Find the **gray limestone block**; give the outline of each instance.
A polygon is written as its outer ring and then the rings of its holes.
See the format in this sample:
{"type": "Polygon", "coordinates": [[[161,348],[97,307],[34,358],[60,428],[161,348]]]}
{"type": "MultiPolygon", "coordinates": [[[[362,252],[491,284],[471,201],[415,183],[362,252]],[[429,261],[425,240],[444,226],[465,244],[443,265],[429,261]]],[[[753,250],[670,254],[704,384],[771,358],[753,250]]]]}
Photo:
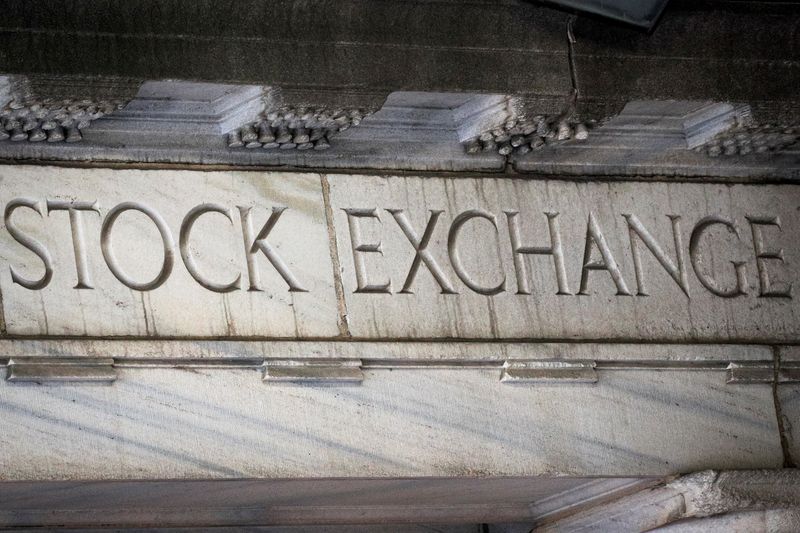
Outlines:
{"type": "MultiPolygon", "coordinates": [[[[185,79],[262,84],[281,83],[296,89],[370,93],[401,89],[500,92],[510,91],[563,96],[571,90],[565,30],[569,14],[542,5],[519,1],[468,4],[445,2],[424,3],[411,12],[402,2],[371,2],[367,0],[323,0],[310,5],[298,0],[273,1],[267,7],[255,0],[206,3],[172,0],[167,3],[82,0],[70,6],[53,7],[15,0],[6,5],[0,68],[10,72],[34,71],[59,75],[113,75],[144,79],[185,79]],[[102,9],[110,15],[100,21],[93,15],[102,9]],[[295,43],[291,54],[286,52],[286,42],[295,43]]],[[[796,87],[800,84],[800,69],[793,51],[798,14],[792,3],[737,2],[735,8],[724,5],[714,9],[690,1],[670,5],[652,34],[582,16],[575,24],[574,55],[581,93],[586,101],[615,104],[636,97],[754,101],[798,118],[796,87]]]]}

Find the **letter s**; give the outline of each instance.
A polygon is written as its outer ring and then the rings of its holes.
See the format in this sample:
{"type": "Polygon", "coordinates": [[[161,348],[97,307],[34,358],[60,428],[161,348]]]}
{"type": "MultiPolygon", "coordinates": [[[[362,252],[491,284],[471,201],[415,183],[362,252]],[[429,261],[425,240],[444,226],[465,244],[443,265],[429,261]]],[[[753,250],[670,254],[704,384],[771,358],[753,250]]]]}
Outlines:
{"type": "Polygon", "coordinates": [[[28,289],[33,290],[38,290],[42,289],[48,285],[52,277],[53,272],[52,265],[52,260],[48,251],[40,242],[22,232],[16,226],[11,220],[11,216],[14,210],[20,207],[25,207],[35,210],[43,219],[44,215],[41,203],[31,199],[23,198],[17,198],[9,202],[6,206],[4,214],[4,223],[10,235],[18,242],[38,256],[44,264],[45,272],[43,276],[38,280],[33,281],[26,279],[18,274],[13,267],[10,267],[10,271],[13,282],[19,284],[28,289]]]}

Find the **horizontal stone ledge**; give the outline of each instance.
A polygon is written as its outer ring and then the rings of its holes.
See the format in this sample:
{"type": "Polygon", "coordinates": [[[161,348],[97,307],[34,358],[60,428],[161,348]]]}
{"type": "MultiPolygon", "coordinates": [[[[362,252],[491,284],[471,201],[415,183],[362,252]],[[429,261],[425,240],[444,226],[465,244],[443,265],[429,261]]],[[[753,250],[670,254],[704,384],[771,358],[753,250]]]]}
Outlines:
{"type": "MultiPolygon", "coordinates": [[[[8,366],[7,380],[11,382],[68,383],[114,382],[120,370],[128,370],[127,379],[135,379],[137,369],[177,369],[216,372],[255,369],[263,371],[263,381],[276,384],[343,385],[360,384],[366,371],[414,370],[423,373],[445,369],[466,371],[487,370],[494,372],[491,379],[515,385],[591,384],[608,373],[662,370],[695,372],[702,371],[726,372],[728,384],[755,384],[772,383],[775,377],[772,347],[760,345],[676,345],[642,344],[552,343],[397,342],[296,341],[63,340],[0,340],[0,366],[8,366]]],[[[782,362],[778,375],[779,383],[796,383],[800,362],[789,359],[782,362]]]]}
{"type": "MultiPolygon", "coordinates": [[[[595,505],[664,482],[660,477],[596,478],[542,476],[533,478],[452,478],[244,480],[165,480],[93,482],[73,481],[0,483],[0,527],[17,527],[34,523],[41,527],[90,527],[137,527],[144,523],[157,523],[162,527],[243,526],[247,524],[262,524],[257,530],[274,533],[298,531],[294,527],[264,528],[264,524],[317,524],[324,520],[326,533],[385,533],[388,519],[396,522],[387,528],[395,533],[422,533],[431,531],[431,527],[399,525],[429,520],[436,522],[474,520],[534,521],[595,505]],[[353,526],[365,523],[381,526],[353,526]],[[218,495],[223,493],[226,498],[221,502],[218,495]]],[[[475,526],[450,526],[438,524],[432,530],[443,533],[475,533],[475,526]]]]}
{"type": "Polygon", "coordinates": [[[431,361],[420,360],[406,361],[366,360],[333,358],[323,359],[313,358],[246,360],[237,359],[219,360],[173,359],[150,360],[85,357],[51,357],[29,356],[8,358],[6,380],[11,383],[66,384],[114,383],[118,378],[118,370],[133,370],[126,376],[135,379],[135,370],[166,369],[212,372],[261,369],[264,383],[346,386],[360,384],[365,378],[365,372],[404,370],[415,371],[422,374],[445,369],[468,372],[478,370],[495,372],[494,379],[506,384],[540,386],[560,384],[590,385],[597,383],[601,375],[630,371],[726,371],[726,383],[732,385],[800,383],[800,363],[782,363],[777,371],[773,361],[742,361],[726,363],[711,361],[696,362],[642,361],[598,361],[560,359],[487,361],[465,360],[431,361]]]}
{"type": "Polygon", "coordinates": [[[43,358],[76,357],[110,357],[118,364],[129,366],[151,366],[193,364],[213,367],[226,364],[259,367],[265,359],[280,360],[361,360],[363,365],[375,367],[431,368],[437,366],[502,366],[506,360],[577,361],[591,360],[612,368],[614,364],[629,368],[650,364],[692,368],[707,365],[722,369],[731,362],[771,362],[774,357],[771,346],[749,344],[689,344],[558,342],[542,343],[510,342],[469,342],[454,340],[421,342],[415,341],[296,341],[177,340],[45,339],[14,340],[0,339],[0,362],[7,362],[9,358],[34,355],[43,358]]]}

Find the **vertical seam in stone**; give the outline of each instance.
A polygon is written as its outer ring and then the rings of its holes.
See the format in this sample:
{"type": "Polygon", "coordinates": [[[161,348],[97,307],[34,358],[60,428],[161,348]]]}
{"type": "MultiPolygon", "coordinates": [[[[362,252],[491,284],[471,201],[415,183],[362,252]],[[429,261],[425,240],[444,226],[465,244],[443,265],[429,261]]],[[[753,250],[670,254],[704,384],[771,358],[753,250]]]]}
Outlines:
{"type": "Polygon", "coordinates": [[[0,335],[5,336],[7,335],[7,330],[4,312],[4,305],[3,300],[2,291],[0,291],[0,335]]]}
{"type": "Polygon", "coordinates": [[[783,457],[783,468],[793,468],[796,466],[791,454],[788,438],[786,432],[778,390],[781,360],[780,351],[780,347],[773,346],[773,375],[772,390],[774,406],[776,415],[780,441],[783,457]]]}
{"type": "Polygon", "coordinates": [[[336,294],[338,313],[338,324],[340,336],[347,337],[351,336],[349,329],[347,310],[341,274],[341,267],[339,259],[338,244],[334,225],[332,208],[330,198],[330,186],[326,174],[320,174],[321,184],[328,237],[330,254],[332,263],[335,293],[336,294]]]}

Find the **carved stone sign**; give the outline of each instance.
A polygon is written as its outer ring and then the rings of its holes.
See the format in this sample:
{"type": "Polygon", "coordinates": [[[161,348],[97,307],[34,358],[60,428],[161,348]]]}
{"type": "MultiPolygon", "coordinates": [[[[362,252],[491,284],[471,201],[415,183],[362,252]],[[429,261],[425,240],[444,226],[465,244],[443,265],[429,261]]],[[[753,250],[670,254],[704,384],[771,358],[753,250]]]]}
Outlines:
{"type": "Polygon", "coordinates": [[[72,335],[325,337],[338,334],[336,298],[319,176],[245,173],[62,169],[43,167],[0,167],[4,210],[2,294],[8,333],[72,335]]]}
{"type": "Polygon", "coordinates": [[[790,185],[733,185],[641,182],[589,183],[547,180],[343,176],[300,173],[153,171],[0,166],[0,190],[5,224],[0,237],[0,284],[6,328],[12,334],[300,338],[456,338],[673,340],[797,340],[800,336],[800,311],[796,302],[800,254],[800,188],[790,185]]]}

